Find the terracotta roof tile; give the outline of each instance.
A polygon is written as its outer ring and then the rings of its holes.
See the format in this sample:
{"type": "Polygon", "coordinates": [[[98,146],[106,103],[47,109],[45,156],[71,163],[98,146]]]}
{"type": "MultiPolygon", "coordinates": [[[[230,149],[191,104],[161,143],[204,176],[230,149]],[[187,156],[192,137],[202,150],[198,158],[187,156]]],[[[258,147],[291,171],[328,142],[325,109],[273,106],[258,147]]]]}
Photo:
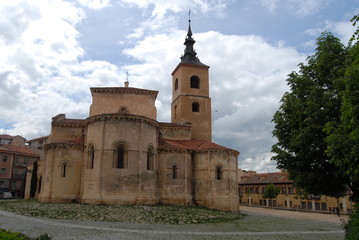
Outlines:
{"type": "Polygon", "coordinates": [[[34,139],[28,140],[27,143],[38,141],[43,140],[48,138],[50,136],[42,136],[44,137],[39,137],[34,139]]]}
{"type": "Polygon", "coordinates": [[[5,144],[0,144],[0,151],[5,152],[9,152],[17,154],[26,155],[35,157],[39,157],[39,155],[30,149],[26,147],[22,146],[17,146],[5,144]]]}
{"type": "Polygon", "coordinates": [[[232,149],[219,145],[215,143],[202,140],[198,140],[194,139],[190,140],[179,140],[161,139],[159,145],[159,149],[162,150],[198,150],[196,151],[205,150],[226,150],[238,152],[232,149]]]}
{"type": "Polygon", "coordinates": [[[260,184],[280,183],[292,183],[292,181],[288,179],[288,173],[284,172],[277,172],[275,173],[264,173],[256,174],[249,176],[244,176],[243,175],[242,180],[239,181],[239,185],[243,185],[260,184]]]}
{"type": "Polygon", "coordinates": [[[92,87],[91,89],[90,87],[91,93],[91,94],[96,93],[130,93],[145,94],[154,95],[156,98],[158,94],[158,91],[145,89],[136,88],[128,87],[92,87]]]}
{"type": "Polygon", "coordinates": [[[0,135],[0,139],[13,139],[13,137],[9,135],[5,134],[1,134],[3,135],[0,135]]]}

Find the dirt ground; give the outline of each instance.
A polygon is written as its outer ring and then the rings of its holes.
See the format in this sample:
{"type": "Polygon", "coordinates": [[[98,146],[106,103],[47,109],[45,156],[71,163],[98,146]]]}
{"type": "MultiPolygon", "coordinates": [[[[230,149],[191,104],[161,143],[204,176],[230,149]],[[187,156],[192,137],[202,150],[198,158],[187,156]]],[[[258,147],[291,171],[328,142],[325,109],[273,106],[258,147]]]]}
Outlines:
{"type": "Polygon", "coordinates": [[[244,206],[240,206],[240,211],[243,213],[247,212],[277,216],[293,218],[298,219],[305,219],[321,221],[325,222],[338,223],[342,223],[343,219],[344,221],[348,220],[348,216],[344,215],[338,216],[334,214],[328,214],[322,213],[308,212],[296,211],[286,210],[274,209],[264,208],[254,207],[244,206]]]}

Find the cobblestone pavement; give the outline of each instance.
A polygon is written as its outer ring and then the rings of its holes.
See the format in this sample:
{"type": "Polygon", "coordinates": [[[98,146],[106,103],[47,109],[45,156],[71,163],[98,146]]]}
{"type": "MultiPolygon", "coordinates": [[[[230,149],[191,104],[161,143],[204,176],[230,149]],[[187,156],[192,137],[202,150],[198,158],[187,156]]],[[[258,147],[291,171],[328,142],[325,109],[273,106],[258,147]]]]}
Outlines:
{"type": "Polygon", "coordinates": [[[321,213],[311,212],[305,211],[307,212],[289,210],[275,209],[264,208],[258,207],[240,206],[241,213],[242,212],[257,214],[264,214],[274,216],[287,217],[301,219],[313,220],[326,222],[337,223],[341,224],[343,220],[346,221],[348,220],[348,215],[344,215],[338,216],[334,214],[321,213]]]}
{"type": "Polygon", "coordinates": [[[152,224],[133,224],[115,223],[60,220],[37,218],[18,215],[10,212],[0,211],[0,228],[23,233],[33,237],[46,233],[54,240],[97,239],[124,239],[135,240],[144,239],[148,240],[153,239],[169,239],[173,240],[182,239],[243,239],[247,240],[276,239],[316,239],[335,240],[344,238],[344,233],[340,224],[327,222],[299,219],[295,219],[284,217],[275,217],[258,213],[243,212],[247,215],[244,219],[229,223],[215,224],[168,225],[152,224]]]}

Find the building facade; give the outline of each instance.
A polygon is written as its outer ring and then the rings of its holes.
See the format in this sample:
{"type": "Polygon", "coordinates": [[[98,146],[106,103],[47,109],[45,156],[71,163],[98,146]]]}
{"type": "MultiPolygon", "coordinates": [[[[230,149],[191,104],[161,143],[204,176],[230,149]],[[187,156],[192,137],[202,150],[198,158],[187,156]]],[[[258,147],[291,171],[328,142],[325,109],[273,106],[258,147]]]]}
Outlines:
{"type": "Polygon", "coordinates": [[[265,173],[258,174],[253,171],[246,172],[246,171],[239,170],[239,187],[240,205],[271,207],[298,210],[325,212],[330,212],[335,213],[339,207],[341,213],[351,213],[352,207],[352,203],[349,199],[349,196],[337,199],[333,197],[323,196],[305,195],[299,191],[293,186],[293,182],[289,180],[287,172],[265,173]],[[268,184],[273,184],[281,190],[276,199],[266,199],[262,197],[265,189],[268,184]]]}
{"type": "Polygon", "coordinates": [[[48,136],[44,136],[42,137],[41,137],[29,140],[25,143],[27,143],[29,148],[35,152],[40,155],[40,159],[43,159],[44,155],[44,146],[47,142],[48,138],[48,136]]]}
{"type": "Polygon", "coordinates": [[[1,134],[3,135],[0,135],[0,144],[4,144],[16,146],[25,146],[26,139],[21,136],[17,135],[18,136],[13,136],[5,134],[1,134]]]}
{"type": "Polygon", "coordinates": [[[0,192],[12,192],[13,197],[20,198],[24,198],[25,182],[27,171],[27,167],[32,165],[34,162],[39,160],[39,155],[28,148],[24,146],[16,146],[8,144],[0,144],[0,192]]]}
{"type": "Polygon", "coordinates": [[[155,102],[158,92],[154,90],[131,88],[126,81],[124,87],[91,87],[92,101],[88,117],[84,119],[68,119],[63,113],[52,118],[51,131],[45,149],[44,160],[39,162],[37,196],[38,200],[44,202],[73,201],[89,204],[151,204],[196,205],[219,209],[235,211],[239,209],[237,169],[239,152],[213,143],[211,135],[211,100],[209,96],[209,66],[200,62],[193,48],[195,42],[192,36],[190,25],[185,41],[185,50],[180,62],[172,73],[172,93],[171,122],[167,123],[156,121],[157,112],[155,102]]]}

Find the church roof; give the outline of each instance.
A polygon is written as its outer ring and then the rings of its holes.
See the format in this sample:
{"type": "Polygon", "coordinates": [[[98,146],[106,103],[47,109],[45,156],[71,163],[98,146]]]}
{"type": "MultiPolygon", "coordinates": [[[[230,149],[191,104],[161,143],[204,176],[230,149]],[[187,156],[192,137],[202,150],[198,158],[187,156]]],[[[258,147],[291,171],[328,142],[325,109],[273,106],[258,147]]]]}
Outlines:
{"type": "Polygon", "coordinates": [[[0,134],[0,139],[13,139],[13,136],[11,136],[7,134],[0,134]]]}
{"type": "Polygon", "coordinates": [[[256,174],[248,176],[242,176],[241,179],[242,179],[239,183],[239,185],[244,185],[263,184],[267,184],[274,183],[272,184],[279,183],[292,183],[292,181],[288,179],[288,173],[284,172],[277,172],[273,173],[264,173],[256,174]]]}
{"type": "Polygon", "coordinates": [[[27,143],[35,142],[38,141],[48,139],[49,136],[42,136],[44,137],[40,137],[33,139],[28,140],[27,143]]]}
{"type": "Polygon", "coordinates": [[[204,66],[208,67],[208,66],[202,63],[197,56],[197,54],[193,46],[195,43],[196,42],[192,37],[193,34],[191,28],[191,23],[190,25],[191,20],[189,20],[189,23],[187,35],[185,40],[184,44],[186,47],[184,51],[184,54],[185,55],[181,56],[181,63],[185,63],[190,64],[204,66]]]}
{"type": "Polygon", "coordinates": [[[0,144],[0,152],[8,152],[12,154],[17,154],[24,155],[28,156],[39,157],[39,155],[30,149],[26,147],[22,146],[17,146],[5,144],[0,144]]]}
{"type": "Polygon", "coordinates": [[[95,93],[106,93],[111,94],[128,93],[142,95],[152,95],[156,98],[158,94],[158,91],[151,90],[145,89],[136,88],[128,87],[94,87],[90,88],[92,96],[95,93]]]}
{"type": "Polygon", "coordinates": [[[215,143],[203,140],[192,139],[190,140],[179,140],[161,139],[159,143],[159,149],[162,150],[192,150],[197,151],[212,150],[216,150],[233,151],[239,154],[239,152],[229,148],[219,145],[215,143]]]}

